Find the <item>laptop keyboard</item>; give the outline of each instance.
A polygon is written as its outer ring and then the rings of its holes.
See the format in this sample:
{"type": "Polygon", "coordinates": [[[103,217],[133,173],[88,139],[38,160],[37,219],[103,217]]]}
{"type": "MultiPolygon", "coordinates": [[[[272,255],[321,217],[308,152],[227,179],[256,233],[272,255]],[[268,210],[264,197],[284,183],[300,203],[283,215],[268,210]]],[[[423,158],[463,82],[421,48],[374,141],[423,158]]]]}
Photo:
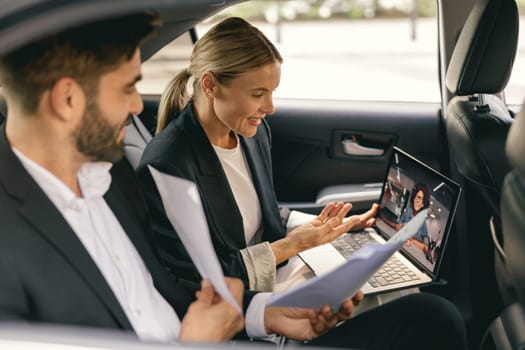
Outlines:
{"type": "MultiPolygon", "coordinates": [[[[369,280],[368,283],[373,287],[392,285],[418,279],[418,276],[396,257],[392,256],[369,280]]],[[[354,252],[369,243],[378,243],[366,232],[358,233],[344,234],[330,243],[346,258],[349,258],[354,252]]]]}

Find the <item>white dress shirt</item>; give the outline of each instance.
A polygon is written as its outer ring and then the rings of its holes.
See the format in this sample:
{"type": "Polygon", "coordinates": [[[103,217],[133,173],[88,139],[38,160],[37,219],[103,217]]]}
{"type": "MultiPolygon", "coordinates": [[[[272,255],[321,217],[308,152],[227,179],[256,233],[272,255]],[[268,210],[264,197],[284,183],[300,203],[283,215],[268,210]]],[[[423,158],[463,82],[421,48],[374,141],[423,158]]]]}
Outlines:
{"type": "Polygon", "coordinates": [[[78,170],[77,179],[84,197],[77,197],[73,191],[51,173],[24,155],[20,151],[13,149],[25,168],[60,212],[71,227],[101,272],[114,294],[139,338],[143,340],[174,341],[178,336],[180,329],[180,322],[173,309],[154,287],[152,278],[142,259],[131,242],[114,214],[103,198],[111,183],[110,169],[113,164],[105,162],[87,163],[78,170]]]}

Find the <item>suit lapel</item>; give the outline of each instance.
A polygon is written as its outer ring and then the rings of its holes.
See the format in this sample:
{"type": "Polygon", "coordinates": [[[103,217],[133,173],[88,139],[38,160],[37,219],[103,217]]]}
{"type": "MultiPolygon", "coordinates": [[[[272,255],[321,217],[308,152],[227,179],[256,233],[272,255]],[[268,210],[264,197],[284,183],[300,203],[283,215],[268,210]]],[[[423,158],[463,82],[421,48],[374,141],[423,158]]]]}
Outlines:
{"type": "Polygon", "coordinates": [[[279,213],[276,204],[277,200],[273,188],[273,184],[271,181],[273,175],[271,168],[265,164],[271,164],[270,155],[263,150],[259,137],[267,138],[267,135],[260,136],[263,126],[260,126],[256,136],[251,138],[239,137],[241,141],[244,151],[261,207],[264,229],[263,234],[263,240],[273,241],[282,238],[284,234],[279,213]]]}
{"type": "Polygon", "coordinates": [[[118,323],[125,329],[130,329],[132,328],[119,303],[100,271],[91,258],[89,254],[70,227],[57,210],[49,201],[45,195],[40,190],[28,192],[30,200],[26,200],[20,210],[21,214],[44,236],[48,239],[83,278],[97,296],[111,311],[118,323]]]}
{"type": "Polygon", "coordinates": [[[261,161],[256,161],[256,159],[264,159],[259,148],[259,145],[255,139],[256,138],[246,138],[241,136],[240,139],[245,150],[245,154],[251,173],[260,201],[266,203],[274,198],[269,198],[271,193],[266,189],[272,189],[272,185],[269,181],[272,175],[269,170],[264,165],[261,161]]]}
{"type": "MultiPolygon", "coordinates": [[[[188,134],[188,138],[191,143],[195,153],[199,171],[198,178],[199,186],[210,225],[214,226],[224,240],[230,241],[232,245],[239,249],[246,247],[242,217],[237,205],[225,173],[213,148],[199,123],[194,117],[192,113],[184,113],[180,121],[184,123],[183,128],[188,134]],[[230,220],[223,220],[226,216],[230,220]]],[[[191,111],[191,107],[185,111],[191,111]]]]}
{"type": "Polygon", "coordinates": [[[19,212],[35,229],[37,233],[45,237],[56,249],[73,267],[86,282],[96,296],[106,305],[122,328],[127,329],[133,329],[116,298],[101,273],[76,235],[60,213],[24,168],[12,151],[3,131],[0,136],[0,180],[12,196],[17,198],[20,203],[19,212]]]}
{"type": "MultiPolygon", "coordinates": [[[[243,146],[245,150],[245,154],[259,200],[263,213],[263,218],[270,218],[275,216],[275,213],[271,213],[271,208],[273,208],[276,200],[273,194],[273,186],[270,180],[272,176],[271,171],[272,170],[265,167],[265,163],[259,160],[265,159],[260,148],[260,145],[255,138],[250,138],[240,137],[243,146]]],[[[264,231],[274,231],[272,229],[264,231]]]]}

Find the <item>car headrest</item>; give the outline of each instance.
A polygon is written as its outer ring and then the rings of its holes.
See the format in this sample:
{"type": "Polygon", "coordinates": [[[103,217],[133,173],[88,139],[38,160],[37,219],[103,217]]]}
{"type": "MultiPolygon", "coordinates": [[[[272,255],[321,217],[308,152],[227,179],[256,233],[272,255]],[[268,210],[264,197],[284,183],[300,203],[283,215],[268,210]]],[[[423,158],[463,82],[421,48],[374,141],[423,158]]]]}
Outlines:
{"type": "Polygon", "coordinates": [[[519,18],[516,4],[514,0],[477,0],[466,21],[456,44],[447,70],[446,85],[452,94],[464,96],[479,93],[493,94],[500,92],[505,88],[510,76],[516,52],[518,39],[518,24],[519,18]]]}
{"type": "Polygon", "coordinates": [[[511,166],[521,177],[525,179],[525,157],[523,156],[525,153],[525,105],[524,105],[514,119],[514,120],[508,134],[506,144],[506,151],[507,157],[511,166]]]}

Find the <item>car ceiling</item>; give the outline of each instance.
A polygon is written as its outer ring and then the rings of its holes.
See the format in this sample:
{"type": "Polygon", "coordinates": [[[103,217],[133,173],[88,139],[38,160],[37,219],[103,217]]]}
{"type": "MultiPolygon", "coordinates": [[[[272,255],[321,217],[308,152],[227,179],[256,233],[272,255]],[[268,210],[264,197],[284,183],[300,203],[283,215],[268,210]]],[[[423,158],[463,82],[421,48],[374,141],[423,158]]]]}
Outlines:
{"type": "Polygon", "coordinates": [[[168,42],[190,28],[196,23],[214,14],[224,8],[245,0],[150,0],[146,1],[128,0],[34,0],[0,0],[0,56],[29,42],[59,31],[93,21],[149,10],[156,10],[160,15],[164,24],[155,37],[146,43],[142,49],[143,59],[149,57],[168,42]]]}

